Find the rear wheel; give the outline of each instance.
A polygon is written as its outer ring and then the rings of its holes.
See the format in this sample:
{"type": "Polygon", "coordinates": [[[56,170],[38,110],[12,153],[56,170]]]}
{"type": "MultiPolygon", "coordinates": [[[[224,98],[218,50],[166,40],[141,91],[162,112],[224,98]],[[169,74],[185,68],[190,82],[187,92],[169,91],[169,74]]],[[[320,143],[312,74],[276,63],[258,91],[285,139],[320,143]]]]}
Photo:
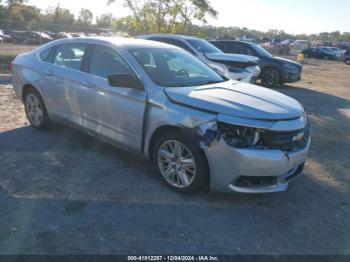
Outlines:
{"type": "Polygon", "coordinates": [[[264,70],[261,76],[262,85],[265,87],[272,88],[276,86],[280,81],[280,75],[278,71],[276,69],[272,68],[268,68],[264,70]]]}
{"type": "Polygon", "coordinates": [[[27,118],[32,126],[37,129],[44,129],[48,127],[50,122],[48,116],[46,108],[42,98],[39,93],[39,92],[34,89],[34,88],[30,88],[32,89],[27,90],[24,95],[24,102],[25,110],[27,118]]]}
{"type": "Polygon", "coordinates": [[[177,192],[182,193],[191,193],[207,185],[209,178],[209,168],[204,154],[200,148],[194,142],[183,135],[175,132],[170,132],[162,135],[157,141],[154,148],[153,156],[163,181],[168,187],[177,192]]]}

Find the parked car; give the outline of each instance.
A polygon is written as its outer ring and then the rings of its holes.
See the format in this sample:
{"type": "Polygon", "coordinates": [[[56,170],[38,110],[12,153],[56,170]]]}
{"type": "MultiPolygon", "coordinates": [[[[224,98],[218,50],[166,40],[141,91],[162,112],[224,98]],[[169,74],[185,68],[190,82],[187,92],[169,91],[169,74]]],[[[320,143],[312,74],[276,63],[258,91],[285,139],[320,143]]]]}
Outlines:
{"type": "Polygon", "coordinates": [[[11,35],[10,37],[8,34],[4,34],[6,33],[2,30],[0,30],[0,37],[4,43],[5,42],[8,43],[12,41],[11,35]]]}
{"type": "Polygon", "coordinates": [[[176,35],[165,35],[162,34],[158,35],[142,35],[137,38],[161,42],[173,45],[184,49],[204,62],[223,76],[230,79],[252,83],[255,83],[260,73],[260,69],[258,66],[258,59],[255,57],[243,55],[233,55],[225,54],[220,50],[205,40],[190,36],[176,35]]]}
{"type": "Polygon", "coordinates": [[[69,34],[64,32],[52,33],[54,32],[47,32],[48,35],[55,40],[65,38],[71,38],[73,37],[69,34]]]}
{"type": "Polygon", "coordinates": [[[331,53],[335,55],[335,59],[340,59],[340,56],[341,58],[343,52],[342,51],[341,49],[338,50],[337,48],[333,47],[319,47],[322,49],[326,51],[327,52],[331,53]]]}
{"type": "Polygon", "coordinates": [[[328,51],[322,48],[308,48],[310,49],[303,50],[301,53],[303,54],[305,58],[319,58],[329,60],[334,60],[336,59],[336,55],[335,54],[328,51]]]}
{"type": "Polygon", "coordinates": [[[342,44],[338,45],[339,49],[340,47],[341,49],[346,51],[350,50],[350,44],[342,44]]]}
{"type": "Polygon", "coordinates": [[[11,33],[11,37],[12,37],[14,43],[23,44],[30,44],[35,45],[47,43],[53,40],[50,36],[42,32],[28,31],[15,31],[11,33]]]}
{"type": "Polygon", "coordinates": [[[302,68],[301,64],[291,60],[279,57],[275,57],[266,50],[260,46],[256,44],[248,42],[229,40],[214,40],[216,41],[211,41],[211,43],[226,53],[240,54],[244,54],[254,56],[259,58],[259,65],[261,69],[261,73],[259,77],[264,87],[270,87],[268,88],[274,87],[278,84],[293,82],[299,81],[301,78],[302,68]]]}
{"type": "Polygon", "coordinates": [[[71,33],[70,35],[75,38],[78,37],[85,37],[86,35],[84,33],[80,32],[76,33],[75,31],[75,33],[71,33]]]}
{"type": "Polygon", "coordinates": [[[307,40],[295,40],[292,44],[292,48],[300,50],[304,50],[309,48],[310,46],[310,42],[307,40]]]}
{"type": "Polygon", "coordinates": [[[274,192],[286,190],[288,183],[302,171],[310,145],[310,131],[307,116],[301,104],[294,99],[277,92],[246,83],[229,80],[221,76],[200,60],[180,48],[165,44],[136,39],[108,38],[79,38],[57,40],[34,50],[30,53],[19,55],[12,64],[13,75],[12,79],[15,93],[24,103],[26,114],[31,125],[38,129],[44,129],[52,122],[60,122],[76,126],[87,133],[98,137],[154,161],[164,182],[172,189],[180,193],[191,192],[209,183],[212,189],[230,192],[248,192],[253,193],[274,192]]]}
{"type": "Polygon", "coordinates": [[[345,64],[350,65],[350,50],[349,50],[345,52],[341,58],[341,60],[345,62],[345,64]]]}
{"type": "Polygon", "coordinates": [[[337,52],[341,54],[342,56],[345,52],[345,50],[343,50],[337,47],[328,47],[335,52],[337,52]]]}

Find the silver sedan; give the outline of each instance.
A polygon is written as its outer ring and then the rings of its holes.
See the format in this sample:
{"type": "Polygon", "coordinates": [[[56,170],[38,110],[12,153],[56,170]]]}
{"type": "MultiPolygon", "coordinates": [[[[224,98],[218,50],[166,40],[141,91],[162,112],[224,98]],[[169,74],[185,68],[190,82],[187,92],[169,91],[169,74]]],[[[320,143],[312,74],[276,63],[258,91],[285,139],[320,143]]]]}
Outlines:
{"type": "Polygon", "coordinates": [[[250,84],[224,79],[200,60],[179,48],[165,44],[145,40],[114,38],[74,38],[54,41],[26,54],[19,55],[12,64],[13,74],[13,86],[17,95],[24,103],[27,116],[32,126],[38,129],[46,129],[56,122],[64,123],[78,127],[83,131],[155,162],[161,178],[171,189],[182,193],[191,192],[206,186],[218,191],[258,193],[284,191],[291,180],[301,173],[308,153],[310,142],[310,130],[306,114],[302,106],[295,100],[280,93],[250,84]]]}

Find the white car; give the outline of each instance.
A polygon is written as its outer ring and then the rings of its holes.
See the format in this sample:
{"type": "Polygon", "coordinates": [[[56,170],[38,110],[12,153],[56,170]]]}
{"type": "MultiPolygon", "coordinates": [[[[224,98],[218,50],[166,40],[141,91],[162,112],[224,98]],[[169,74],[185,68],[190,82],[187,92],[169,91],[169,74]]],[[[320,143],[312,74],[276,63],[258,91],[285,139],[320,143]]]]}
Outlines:
{"type": "Polygon", "coordinates": [[[207,64],[221,75],[229,79],[252,83],[256,82],[261,72],[258,63],[259,59],[253,56],[238,54],[226,54],[212,44],[205,40],[190,36],[180,35],[150,34],[148,35],[142,35],[137,37],[140,39],[144,39],[162,42],[182,48],[195,56],[207,64]]]}

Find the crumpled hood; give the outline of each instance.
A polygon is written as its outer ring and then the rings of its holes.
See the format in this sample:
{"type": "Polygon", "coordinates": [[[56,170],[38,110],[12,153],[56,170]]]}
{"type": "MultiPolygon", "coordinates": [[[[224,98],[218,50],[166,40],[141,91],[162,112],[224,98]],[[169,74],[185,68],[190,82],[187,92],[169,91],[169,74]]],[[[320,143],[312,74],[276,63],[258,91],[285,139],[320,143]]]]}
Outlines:
{"type": "Polygon", "coordinates": [[[257,57],[246,55],[235,54],[219,53],[206,53],[205,55],[208,59],[219,62],[221,61],[224,62],[224,61],[229,62],[250,63],[255,64],[257,63],[259,59],[257,57]]]}
{"type": "Polygon", "coordinates": [[[188,106],[221,114],[230,115],[236,117],[261,120],[281,120],[294,119],[302,116],[304,110],[298,101],[292,98],[275,91],[247,83],[232,81],[225,81],[227,82],[197,87],[176,87],[166,88],[165,91],[171,101],[188,106]]]}

